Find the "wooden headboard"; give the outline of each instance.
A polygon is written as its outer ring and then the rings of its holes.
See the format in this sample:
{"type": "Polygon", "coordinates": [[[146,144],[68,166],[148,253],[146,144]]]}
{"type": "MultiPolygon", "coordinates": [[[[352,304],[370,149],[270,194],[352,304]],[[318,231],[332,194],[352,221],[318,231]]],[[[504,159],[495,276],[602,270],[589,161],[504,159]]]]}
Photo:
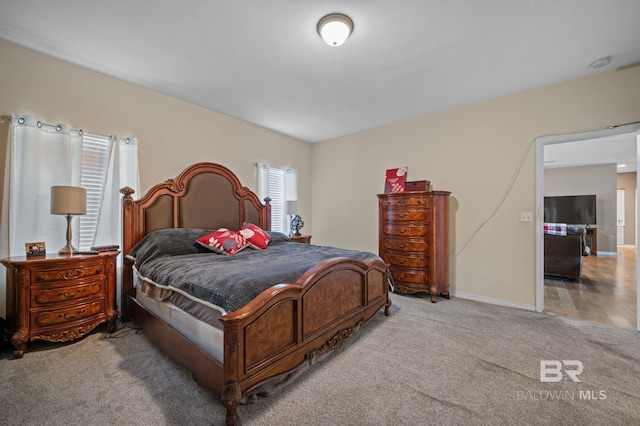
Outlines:
{"type": "MultiPolygon", "coordinates": [[[[270,230],[271,216],[270,198],[266,198],[264,205],[255,193],[242,185],[236,175],[227,168],[219,164],[202,162],[186,168],[176,179],[170,179],[153,187],[140,200],[134,200],[131,196],[135,191],[128,186],[119,190],[124,196],[122,201],[123,227],[122,251],[125,255],[146,235],[157,230],[169,228],[198,228],[215,230],[219,228],[227,228],[233,230],[240,230],[244,221],[253,223],[265,230],[270,230]]],[[[131,262],[125,257],[123,264],[123,299],[122,312],[125,316],[125,303],[126,295],[133,295],[133,274],[131,262]]]]}

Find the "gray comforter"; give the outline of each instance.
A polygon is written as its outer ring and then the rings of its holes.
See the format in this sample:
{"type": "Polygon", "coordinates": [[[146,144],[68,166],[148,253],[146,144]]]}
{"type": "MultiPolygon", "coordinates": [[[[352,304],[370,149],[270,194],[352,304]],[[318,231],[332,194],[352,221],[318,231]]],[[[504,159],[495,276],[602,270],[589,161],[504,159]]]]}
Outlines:
{"type": "Polygon", "coordinates": [[[270,233],[273,239],[265,251],[247,248],[232,256],[213,253],[196,243],[196,239],[212,231],[196,229],[167,229],[149,234],[134,247],[128,255],[134,262],[139,274],[159,285],[182,290],[190,295],[216,305],[228,312],[236,311],[248,303],[264,290],[278,283],[293,283],[312,267],[322,261],[337,257],[347,257],[362,260],[380,259],[377,255],[366,252],[290,242],[286,235],[278,233],[270,233]]]}

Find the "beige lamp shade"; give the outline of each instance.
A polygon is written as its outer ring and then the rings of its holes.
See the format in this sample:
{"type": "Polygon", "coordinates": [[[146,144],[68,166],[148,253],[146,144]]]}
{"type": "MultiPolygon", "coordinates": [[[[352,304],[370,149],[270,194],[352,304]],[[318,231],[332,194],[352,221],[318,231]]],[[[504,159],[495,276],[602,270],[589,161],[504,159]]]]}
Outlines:
{"type": "Polygon", "coordinates": [[[82,215],[86,214],[86,189],[80,187],[68,186],[51,186],[51,200],[50,213],[58,215],[82,215]]]}
{"type": "Polygon", "coordinates": [[[298,201],[294,200],[290,201],[286,201],[286,214],[290,215],[294,215],[298,214],[298,201]]]}

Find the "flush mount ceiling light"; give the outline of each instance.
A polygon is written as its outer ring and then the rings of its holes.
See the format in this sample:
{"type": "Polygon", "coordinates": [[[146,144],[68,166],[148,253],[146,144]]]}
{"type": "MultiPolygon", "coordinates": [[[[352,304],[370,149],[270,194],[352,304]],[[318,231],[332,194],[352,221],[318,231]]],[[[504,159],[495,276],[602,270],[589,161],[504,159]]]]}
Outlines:
{"type": "Polygon", "coordinates": [[[612,58],[611,56],[607,56],[598,59],[592,62],[589,66],[591,68],[596,69],[601,68],[606,66],[611,62],[612,58]]]}
{"type": "Polygon", "coordinates": [[[344,43],[353,30],[353,21],[348,16],[341,14],[329,14],[321,19],[318,23],[317,30],[319,34],[328,45],[333,46],[338,46],[344,43]]]}

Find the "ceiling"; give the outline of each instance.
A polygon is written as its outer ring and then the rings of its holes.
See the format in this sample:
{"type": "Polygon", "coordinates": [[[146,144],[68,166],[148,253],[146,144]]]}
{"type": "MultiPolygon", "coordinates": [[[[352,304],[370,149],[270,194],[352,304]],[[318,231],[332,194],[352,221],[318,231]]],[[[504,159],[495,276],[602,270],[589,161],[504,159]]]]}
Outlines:
{"type": "Polygon", "coordinates": [[[544,168],[575,167],[608,164],[616,164],[618,174],[637,171],[637,132],[631,132],[584,140],[545,145],[543,150],[544,168]]]}
{"type": "Polygon", "coordinates": [[[90,0],[25,0],[0,2],[0,38],[59,59],[127,81],[152,90],[310,142],[316,142],[458,106],[640,62],[640,0],[400,0],[392,1],[352,0],[348,1],[258,0],[231,1],[197,0],[111,1],[90,0]],[[346,13],[354,22],[354,33],[341,47],[329,47],[317,35],[316,24],[324,15],[335,12],[346,13]],[[596,59],[611,55],[611,65],[595,70],[587,66],[596,59]]]}

